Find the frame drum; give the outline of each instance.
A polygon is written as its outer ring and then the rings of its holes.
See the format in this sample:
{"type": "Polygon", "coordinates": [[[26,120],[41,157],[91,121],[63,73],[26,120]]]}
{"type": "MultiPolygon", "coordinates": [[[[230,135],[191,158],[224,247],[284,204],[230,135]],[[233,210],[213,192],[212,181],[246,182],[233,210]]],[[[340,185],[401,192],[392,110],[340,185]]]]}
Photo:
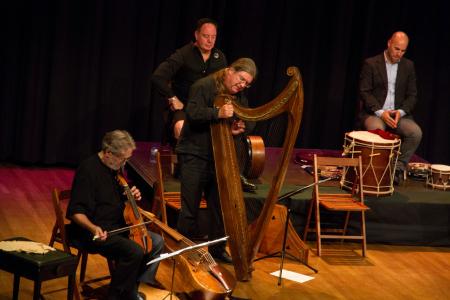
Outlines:
{"type": "Polygon", "coordinates": [[[432,164],[430,167],[430,173],[427,179],[427,184],[434,188],[442,189],[445,190],[450,187],[450,166],[446,165],[438,164],[432,164]]]}
{"type": "MultiPolygon", "coordinates": [[[[356,157],[361,156],[362,160],[363,178],[363,191],[366,194],[381,195],[391,195],[394,190],[393,184],[396,165],[399,153],[401,143],[401,139],[385,139],[378,135],[367,131],[354,131],[345,134],[345,136],[343,156],[352,157],[356,157]]],[[[341,186],[352,189],[355,181],[355,170],[352,168],[344,169],[341,181],[341,186]]]]}

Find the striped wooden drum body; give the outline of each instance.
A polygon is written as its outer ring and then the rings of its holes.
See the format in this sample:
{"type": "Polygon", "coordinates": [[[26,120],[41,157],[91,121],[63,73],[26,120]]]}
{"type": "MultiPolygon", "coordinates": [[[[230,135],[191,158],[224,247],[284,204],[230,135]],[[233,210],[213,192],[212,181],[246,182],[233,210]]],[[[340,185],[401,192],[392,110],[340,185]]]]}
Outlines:
{"type": "MultiPolygon", "coordinates": [[[[362,156],[363,172],[363,191],[365,194],[382,195],[391,195],[394,190],[393,184],[396,165],[399,153],[401,143],[401,139],[385,139],[376,134],[366,131],[354,131],[345,134],[344,149],[343,155],[350,157],[362,156]]],[[[344,169],[341,184],[344,187],[351,189],[355,180],[355,171],[352,169],[344,169]]]]}
{"type": "Polygon", "coordinates": [[[432,187],[434,188],[446,190],[446,189],[450,189],[450,166],[446,165],[438,164],[432,164],[430,167],[430,173],[427,179],[427,184],[432,187]]]}

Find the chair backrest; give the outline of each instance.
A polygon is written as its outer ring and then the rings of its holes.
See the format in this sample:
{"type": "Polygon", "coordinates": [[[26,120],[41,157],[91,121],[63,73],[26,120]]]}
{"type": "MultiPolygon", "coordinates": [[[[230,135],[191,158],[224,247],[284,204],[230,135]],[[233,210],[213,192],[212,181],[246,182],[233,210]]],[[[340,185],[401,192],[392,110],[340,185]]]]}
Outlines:
{"type": "Polygon", "coordinates": [[[52,244],[56,241],[61,243],[63,245],[64,251],[70,253],[70,248],[68,244],[67,239],[65,227],[66,223],[65,212],[70,195],[71,191],[69,190],[60,190],[57,188],[52,189],[52,198],[56,220],[55,223],[50,244],[52,244]]]}
{"type": "Polygon", "coordinates": [[[362,162],[361,157],[350,158],[344,157],[321,157],[314,154],[314,179],[316,184],[314,190],[316,195],[319,195],[319,184],[318,186],[319,179],[320,167],[328,166],[337,167],[352,167],[356,169],[355,172],[357,175],[355,179],[356,186],[353,188],[352,193],[353,195],[357,191],[359,198],[362,203],[364,202],[364,197],[362,189],[362,176],[358,176],[362,173],[362,162]]]}

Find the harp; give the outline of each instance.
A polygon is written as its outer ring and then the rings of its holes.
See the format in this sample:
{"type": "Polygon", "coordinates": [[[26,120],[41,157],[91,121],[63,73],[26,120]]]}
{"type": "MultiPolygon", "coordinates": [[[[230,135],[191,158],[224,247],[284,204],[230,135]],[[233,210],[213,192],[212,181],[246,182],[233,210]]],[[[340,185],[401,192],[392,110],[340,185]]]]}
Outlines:
{"type": "MultiPolygon", "coordinates": [[[[238,163],[236,157],[236,153],[229,123],[226,119],[211,125],[212,142],[217,180],[226,233],[230,236],[229,245],[236,276],[239,281],[246,281],[251,279],[252,265],[258,251],[281,189],[297,136],[301,121],[304,101],[303,86],[299,70],[295,67],[289,67],[286,74],[291,77],[287,85],[278,96],[269,102],[257,108],[244,108],[233,102],[236,117],[246,121],[263,121],[287,112],[288,123],[282,152],[277,169],[272,179],[271,186],[260,214],[254,222],[247,224],[246,210],[240,180],[238,163]]],[[[220,95],[215,98],[214,106],[219,107],[233,100],[233,95],[220,95]]]]}

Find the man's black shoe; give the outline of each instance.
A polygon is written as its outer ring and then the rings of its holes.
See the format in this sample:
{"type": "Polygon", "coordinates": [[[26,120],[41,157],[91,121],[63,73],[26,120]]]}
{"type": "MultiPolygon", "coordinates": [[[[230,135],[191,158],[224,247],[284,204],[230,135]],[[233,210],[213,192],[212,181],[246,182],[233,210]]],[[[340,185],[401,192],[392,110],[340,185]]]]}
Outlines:
{"type": "Polygon", "coordinates": [[[397,186],[402,184],[403,180],[403,176],[404,172],[401,170],[395,170],[394,179],[394,185],[398,185],[397,186]]]}
{"type": "Polygon", "coordinates": [[[241,182],[242,186],[242,189],[246,192],[254,192],[256,189],[256,185],[249,182],[248,182],[247,178],[244,177],[246,176],[240,175],[241,182]]]}
{"type": "Polygon", "coordinates": [[[223,251],[219,253],[213,253],[211,254],[214,259],[220,262],[228,264],[232,264],[232,259],[230,255],[224,250],[225,251],[223,251]]]}

